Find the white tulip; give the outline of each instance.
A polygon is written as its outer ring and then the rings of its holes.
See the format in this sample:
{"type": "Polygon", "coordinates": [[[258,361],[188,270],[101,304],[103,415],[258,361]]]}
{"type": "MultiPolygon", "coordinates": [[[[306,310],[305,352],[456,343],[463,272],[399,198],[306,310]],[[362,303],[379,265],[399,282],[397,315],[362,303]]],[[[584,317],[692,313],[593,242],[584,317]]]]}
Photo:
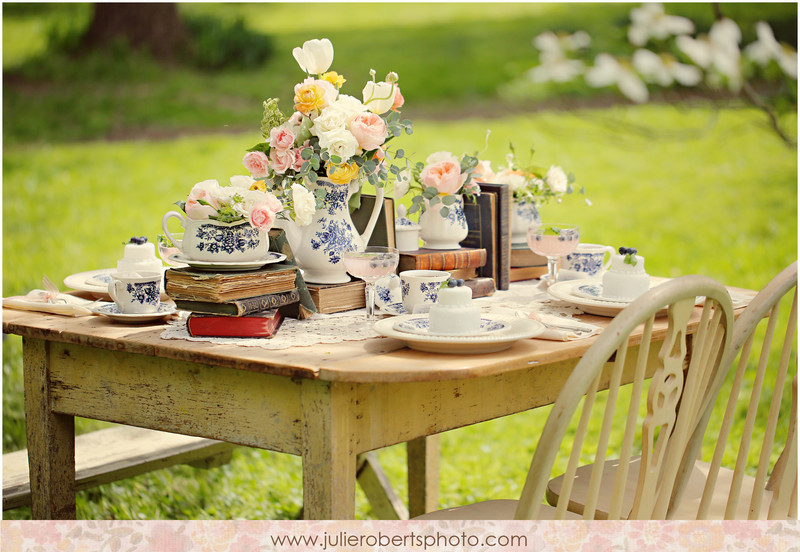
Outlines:
{"type": "Polygon", "coordinates": [[[362,92],[363,98],[363,103],[370,111],[379,115],[389,111],[394,104],[395,98],[395,88],[393,84],[385,82],[380,82],[368,81],[362,92]]]}
{"type": "Polygon", "coordinates": [[[334,55],[333,46],[329,39],[326,38],[322,39],[314,39],[307,41],[303,44],[302,48],[298,47],[293,49],[293,56],[303,70],[312,75],[319,75],[327,71],[332,63],[334,55]]]}

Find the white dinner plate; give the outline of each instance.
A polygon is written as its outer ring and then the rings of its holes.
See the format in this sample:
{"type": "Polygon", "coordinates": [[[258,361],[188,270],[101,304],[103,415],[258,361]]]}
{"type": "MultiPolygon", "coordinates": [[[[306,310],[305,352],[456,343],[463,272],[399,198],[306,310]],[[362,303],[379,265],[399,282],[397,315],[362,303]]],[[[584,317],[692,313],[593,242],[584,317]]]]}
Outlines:
{"type": "MultiPolygon", "coordinates": [[[[509,348],[517,341],[534,337],[545,331],[545,326],[536,321],[522,318],[510,319],[511,327],[506,331],[477,336],[435,336],[415,334],[395,330],[393,326],[399,320],[388,318],[376,322],[373,327],[376,332],[382,335],[403,341],[412,349],[426,352],[452,354],[472,354],[497,352],[509,348]]],[[[417,315],[404,315],[399,318],[410,317],[417,315]]]]}
{"type": "MultiPolygon", "coordinates": [[[[448,336],[454,335],[431,332],[429,325],[429,315],[412,315],[414,316],[397,319],[393,327],[395,330],[407,333],[431,336],[435,335],[448,336]]],[[[492,315],[481,315],[479,331],[468,336],[482,336],[497,332],[507,331],[511,328],[511,323],[508,317],[503,317],[492,315]]]]}
{"type": "Polygon", "coordinates": [[[115,268],[106,268],[73,274],[66,277],[63,281],[64,285],[71,289],[92,293],[97,298],[108,298],[107,283],[101,284],[100,282],[108,278],[110,274],[118,270],[115,268]]]}
{"type": "Polygon", "coordinates": [[[194,260],[187,257],[183,253],[173,254],[167,258],[171,261],[186,264],[198,270],[221,271],[232,271],[253,270],[258,269],[268,264],[280,262],[286,259],[286,255],[279,253],[269,251],[265,257],[252,261],[219,261],[215,262],[194,260]]]}
{"type": "Polygon", "coordinates": [[[116,322],[132,324],[139,324],[163,320],[175,313],[177,309],[173,304],[161,303],[157,312],[153,313],[135,314],[129,314],[121,313],[115,303],[110,303],[98,306],[91,310],[96,313],[105,316],[116,322]]]}

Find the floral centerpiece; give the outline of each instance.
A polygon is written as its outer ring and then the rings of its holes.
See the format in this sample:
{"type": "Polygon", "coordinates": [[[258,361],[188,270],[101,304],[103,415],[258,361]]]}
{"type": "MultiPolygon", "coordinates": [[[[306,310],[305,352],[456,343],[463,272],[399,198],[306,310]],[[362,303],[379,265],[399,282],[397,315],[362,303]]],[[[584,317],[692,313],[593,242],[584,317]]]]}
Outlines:
{"type": "MultiPolygon", "coordinates": [[[[539,209],[552,200],[560,203],[563,197],[574,192],[575,176],[571,173],[566,173],[561,166],[552,165],[548,167],[535,165],[529,160],[528,164],[523,166],[518,160],[514,146],[510,144],[510,150],[505,159],[505,163],[497,171],[493,171],[490,162],[485,160],[479,161],[473,175],[473,179],[479,182],[490,182],[508,185],[512,191],[513,205],[511,226],[512,243],[526,243],[527,228],[531,223],[540,221],[539,209]]],[[[536,149],[530,148],[531,161],[536,149]]],[[[583,186],[577,193],[586,194],[583,186]]]]}
{"type": "MultiPolygon", "coordinates": [[[[329,71],[334,55],[332,43],[327,39],[314,39],[293,50],[294,57],[308,76],[294,87],[293,112],[288,118],[280,112],[276,98],[265,101],[261,129],[264,141],[257,144],[244,155],[243,163],[253,178],[265,178],[287,208],[286,214],[301,226],[311,223],[314,208],[323,208],[325,190],[311,186],[322,176],[339,185],[352,185],[356,193],[365,182],[381,188],[389,177],[387,143],[393,138],[412,131],[411,121],[401,120],[400,109],[404,104],[396,73],[390,72],[383,81],[375,81],[376,71],[370,71],[371,80],[367,81],[361,92],[361,99],[339,92],[347,79],[334,71],[329,71]]],[[[403,158],[403,150],[396,150],[393,158],[403,158]]]]}
{"type": "Polygon", "coordinates": [[[474,156],[466,155],[459,157],[447,151],[441,151],[429,155],[425,163],[417,162],[411,172],[409,191],[413,194],[412,203],[408,213],[420,212],[421,236],[427,248],[434,249],[455,249],[459,247],[459,242],[467,236],[468,228],[463,206],[465,197],[474,202],[476,196],[480,194],[480,189],[472,174],[479,162],[474,156]]]}
{"type": "Polygon", "coordinates": [[[334,54],[333,47],[329,39],[314,39],[293,50],[294,57],[307,77],[294,87],[292,114],[287,117],[278,109],[278,99],[265,100],[261,128],[263,141],[248,150],[242,161],[254,179],[264,179],[268,187],[283,203],[285,210],[278,224],[284,230],[295,257],[308,282],[327,284],[350,281],[342,262],[342,251],[366,245],[383,204],[383,188],[389,179],[400,172],[400,168],[391,164],[391,159],[400,159],[405,154],[400,149],[390,153],[387,144],[394,138],[412,131],[411,122],[401,119],[400,110],[404,103],[396,72],[390,72],[383,81],[376,81],[376,71],[370,70],[371,79],[362,88],[360,97],[344,94],[341,89],[347,81],[342,75],[330,70],[334,54]],[[358,235],[349,214],[348,204],[358,204],[362,185],[367,183],[375,187],[377,200],[366,230],[358,235]]]}

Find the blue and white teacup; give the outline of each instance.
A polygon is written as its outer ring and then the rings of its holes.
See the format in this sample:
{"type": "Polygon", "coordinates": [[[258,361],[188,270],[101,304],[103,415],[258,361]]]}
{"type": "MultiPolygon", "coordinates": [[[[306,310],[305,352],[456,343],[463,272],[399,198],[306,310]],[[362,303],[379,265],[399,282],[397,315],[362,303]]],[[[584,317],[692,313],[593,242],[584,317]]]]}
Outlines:
{"type": "Polygon", "coordinates": [[[424,305],[431,305],[438,300],[438,291],[442,283],[446,281],[450,278],[450,272],[431,270],[408,270],[400,272],[403,308],[408,313],[414,313],[415,308],[418,308],[424,305]]]}
{"type": "Polygon", "coordinates": [[[119,272],[110,274],[111,279],[108,285],[108,293],[115,302],[120,313],[127,314],[144,314],[157,312],[159,308],[162,276],[162,272],[119,272]]]}
{"type": "Polygon", "coordinates": [[[581,277],[588,278],[598,277],[608,268],[611,262],[611,256],[615,251],[613,247],[599,244],[582,243],[577,246],[576,250],[565,257],[561,268],[575,273],[579,273],[581,277]],[[606,253],[609,253],[608,258],[606,261],[606,253]]]}

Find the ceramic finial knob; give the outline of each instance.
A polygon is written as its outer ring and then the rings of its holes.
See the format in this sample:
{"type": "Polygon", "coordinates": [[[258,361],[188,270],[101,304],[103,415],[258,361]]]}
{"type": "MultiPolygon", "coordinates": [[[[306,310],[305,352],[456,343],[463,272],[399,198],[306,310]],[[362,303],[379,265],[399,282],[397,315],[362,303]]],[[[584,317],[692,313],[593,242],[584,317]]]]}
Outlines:
{"type": "Polygon", "coordinates": [[[405,217],[407,213],[407,209],[405,205],[401,204],[397,206],[396,210],[398,217],[399,218],[403,218],[405,217]]]}

